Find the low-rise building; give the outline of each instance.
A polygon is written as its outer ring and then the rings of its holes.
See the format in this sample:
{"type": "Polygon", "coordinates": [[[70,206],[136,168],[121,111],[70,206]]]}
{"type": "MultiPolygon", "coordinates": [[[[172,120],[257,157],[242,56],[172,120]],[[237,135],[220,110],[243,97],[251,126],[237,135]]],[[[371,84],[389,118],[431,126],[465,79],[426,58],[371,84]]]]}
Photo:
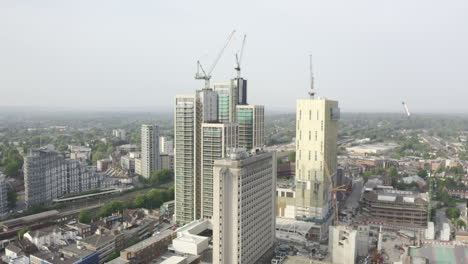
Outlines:
{"type": "Polygon", "coordinates": [[[146,239],[132,246],[125,249],[120,252],[120,258],[128,261],[133,264],[139,264],[148,263],[157,257],[161,255],[167,251],[169,243],[170,245],[172,241],[173,230],[167,230],[146,239]]]}
{"type": "Polygon", "coordinates": [[[426,228],[427,224],[428,204],[428,197],[427,193],[421,193],[409,191],[402,191],[386,188],[388,189],[383,189],[368,191],[364,192],[361,203],[362,207],[362,216],[366,221],[382,223],[398,226],[406,226],[411,227],[426,228]]]}
{"type": "Polygon", "coordinates": [[[95,234],[77,242],[78,246],[94,252],[97,252],[99,256],[99,262],[100,264],[104,263],[107,257],[111,254],[115,252],[119,252],[123,248],[124,242],[124,238],[122,234],[106,232],[102,229],[98,229],[95,234]]]}

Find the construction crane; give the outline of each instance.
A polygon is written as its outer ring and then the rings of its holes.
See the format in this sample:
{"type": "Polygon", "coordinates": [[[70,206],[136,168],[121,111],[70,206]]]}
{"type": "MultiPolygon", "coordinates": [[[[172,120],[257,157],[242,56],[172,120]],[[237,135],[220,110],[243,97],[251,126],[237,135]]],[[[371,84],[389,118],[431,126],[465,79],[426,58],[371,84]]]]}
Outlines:
{"type": "Polygon", "coordinates": [[[218,54],[212,65],[209,69],[208,71],[205,71],[201,64],[199,60],[197,62],[197,72],[195,76],[195,79],[200,79],[205,80],[205,85],[204,89],[210,89],[210,80],[212,76],[211,75],[213,71],[220,59],[224,51],[232,39],[236,31],[234,30],[233,30],[228,37],[228,38],[225,44],[218,54]]]}
{"type": "MultiPolygon", "coordinates": [[[[337,200],[336,193],[339,192],[346,192],[347,190],[346,185],[342,185],[340,186],[334,187],[334,183],[332,175],[331,175],[328,167],[328,163],[327,163],[325,158],[323,158],[324,165],[325,169],[325,173],[327,177],[332,188],[331,187],[332,195],[332,203],[334,215],[333,221],[332,225],[337,225],[338,223],[338,215],[337,200]]],[[[323,154],[322,152],[322,157],[324,157],[323,154]]]]}
{"type": "Polygon", "coordinates": [[[406,114],[408,118],[409,118],[411,114],[410,114],[407,104],[404,102],[402,102],[402,104],[404,108],[406,114]]]}
{"type": "Polygon", "coordinates": [[[237,72],[237,78],[240,79],[241,77],[241,63],[243,55],[244,48],[246,39],[246,35],[245,33],[243,40],[240,52],[239,52],[235,54],[236,60],[236,65],[235,69],[237,72]]]}

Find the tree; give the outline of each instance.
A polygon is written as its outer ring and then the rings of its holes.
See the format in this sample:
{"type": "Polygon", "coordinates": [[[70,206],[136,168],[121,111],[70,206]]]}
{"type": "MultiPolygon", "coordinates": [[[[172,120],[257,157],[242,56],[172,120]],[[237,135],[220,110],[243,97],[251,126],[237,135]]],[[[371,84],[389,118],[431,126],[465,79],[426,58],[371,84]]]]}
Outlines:
{"type": "Polygon", "coordinates": [[[418,176],[424,179],[427,178],[428,174],[426,170],[419,170],[417,174],[418,176]]]}
{"type": "Polygon", "coordinates": [[[462,220],[460,219],[456,221],[456,226],[459,227],[466,227],[466,223],[462,220]]]}
{"type": "Polygon", "coordinates": [[[447,218],[454,220],[454,219],[458,219],[460,216],[460,210],[458,208],[454,207],[450,207],[446,209],[446,214],[447,218]]]}
{"type": "Polygon", "coordinates": [[[288,156],[288,160],[291,162],[296,162],[296,152],[290,152],[288,156]]]}
{"type": "Polygon", "coordinates": [[[173,177],[173,172],[169,170],[165,169],[161,169],[163,170],[153,171],[152,170],[149,180],[149,184],[154,187],[155,187],[161,184],[167,183],[171,181],[173,177]]]}
{"type": "Polygon", "coordinates": [[[101,208],[98,214],[98,216],[103,217],[109,216],[117,212],[122,212],[124,208],[124,204],[120,201],[112,201],[101,208]]]}
{"type": "Polygon", "coordinates": [[[81,211],[78,217],[78,221],[81,223],[83,223],[87,224],[91,222],[92,218],[88,210],[85,210],[81,211]]]}
{"type": "Polygon", "coordinates": [[[17,193],[13,190],[8,190],[7,195],[8,206],[11,210],[12,209],[16,207],[17,197],[17,193]]]}
{"type": "Polygon", "coordinates": [[[25,232],[26,234],[29,230],[30,232],[30,228],[28,227],[26,227],[24,228],[20,230],[19,230],[17,234],[18,234],[19,239],[23,239],[25,232]]]}

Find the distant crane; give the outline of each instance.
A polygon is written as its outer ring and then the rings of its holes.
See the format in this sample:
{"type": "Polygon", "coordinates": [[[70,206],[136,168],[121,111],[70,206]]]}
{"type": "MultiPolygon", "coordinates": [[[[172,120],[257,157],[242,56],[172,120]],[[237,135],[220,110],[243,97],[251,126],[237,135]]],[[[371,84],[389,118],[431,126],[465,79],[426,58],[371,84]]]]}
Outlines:
{"type": "Polygon", "coordinates": [[[233,30],[228,37],[228,38],[225,44],[218,54],[212,65],[209,69],[208,71],[205,71],[201,64],[199,60],[197,62],[197,72],[195,76],[195,79],[200,79],[205,80],[205,85],[204,89],[210,89],[210,80],[212,76],[211,75],[213,71],[220,59],[224,51],[232,39],[236,31],[234,30],[233,30]]]}
{"type": "Polygon", "coordinates": [[[411,116],[411,115],[408,108],[407,104],[404,102],[402,102],[402,104],[404,108],[406,114],[408,118],[411,116]]]}
{"type": "Polygon", "coordinates": [[[246,35],[245,33],[243,40],[240,52],[235,54],[236,60],[236,65],[235,69],[237,72],[237,78],[240,79],[241,77],[241,63],[243,55],[244,48],[246,39],[246,35]]]}

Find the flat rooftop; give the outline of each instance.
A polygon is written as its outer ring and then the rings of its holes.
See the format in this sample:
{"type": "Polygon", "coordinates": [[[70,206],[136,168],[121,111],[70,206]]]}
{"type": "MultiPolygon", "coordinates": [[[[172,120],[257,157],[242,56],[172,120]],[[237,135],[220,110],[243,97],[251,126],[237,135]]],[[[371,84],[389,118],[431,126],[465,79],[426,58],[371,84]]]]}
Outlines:
{"type": "Polygon", "coordinates": [[[173,231],[171,230],[166,230],[154,236],[148,238],[134,245],[123,250],[125,252],[137,252],[147,247],[164,239],[165,239],[173,234],[173,231]]]}

